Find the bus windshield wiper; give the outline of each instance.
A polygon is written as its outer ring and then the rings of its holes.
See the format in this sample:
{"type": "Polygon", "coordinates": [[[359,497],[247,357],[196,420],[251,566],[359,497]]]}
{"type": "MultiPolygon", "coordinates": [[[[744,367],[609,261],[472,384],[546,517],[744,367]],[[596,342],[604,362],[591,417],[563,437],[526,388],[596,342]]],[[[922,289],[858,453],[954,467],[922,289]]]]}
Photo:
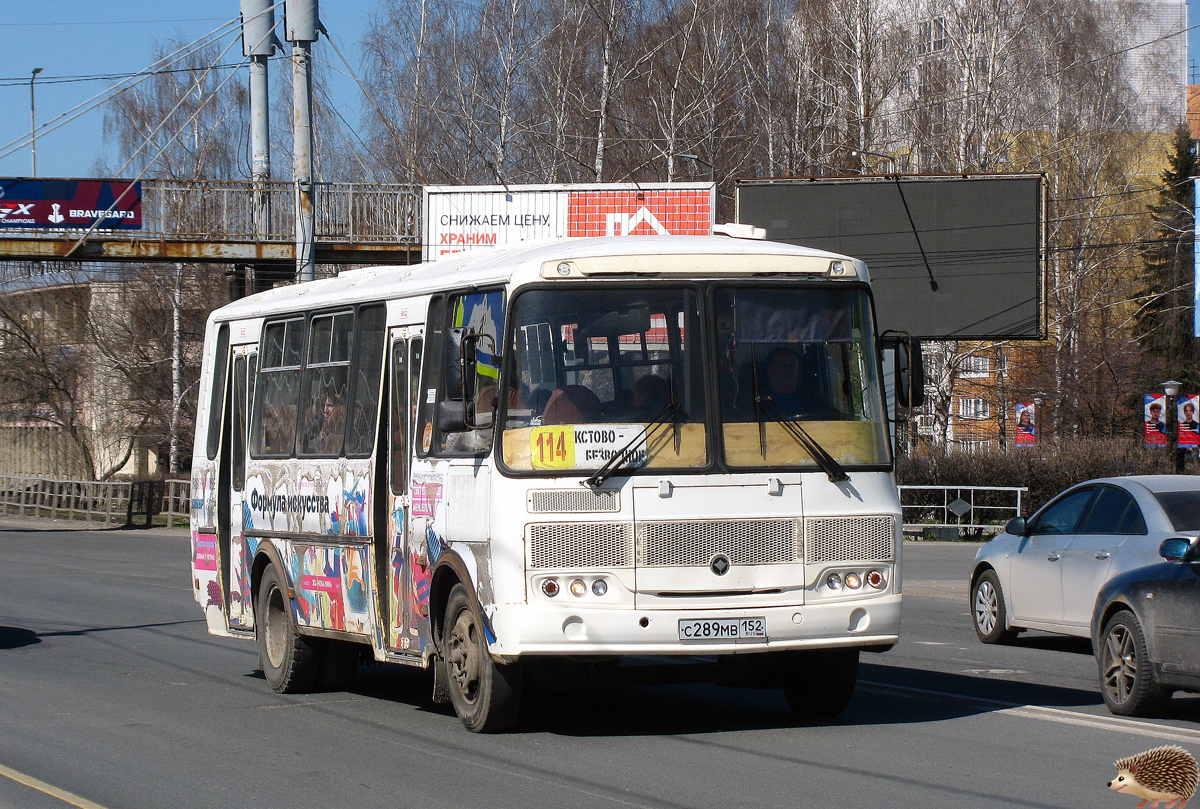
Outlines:
{"type": "Polygon", "coordinates": [[[849,480],[849,476],[839,462],[834,458],[777,403],[769,397],[759,397],[756,392],[756,408],[760,414],[760,431],[763,427],[762,413],[767,414],[807,450],[832,483],[849,480]]]}
{"type": "Polygon", "coordinates": [[[678,454],[678,409],[673,402],[669,402],[638,432],[624,445],[618,450],[598,469],[583,481],[583,485],[593,488],[597,488],[610,477],[625,468],[637,455],[639,446],[644,440],[648,450],[650,441],[658,430],[668,423],[674,425],[676,432],[676,450],[678,454]]]}

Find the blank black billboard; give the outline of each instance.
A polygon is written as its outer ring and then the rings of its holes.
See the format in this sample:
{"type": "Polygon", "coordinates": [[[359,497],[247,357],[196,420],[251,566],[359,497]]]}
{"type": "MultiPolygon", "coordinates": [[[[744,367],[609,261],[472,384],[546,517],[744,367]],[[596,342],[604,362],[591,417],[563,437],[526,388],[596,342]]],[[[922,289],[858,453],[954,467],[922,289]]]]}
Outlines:
{"type": "Polygon", "coordinates": [[[737,189],[737,221],[766,228],[768,239],[843,253],[866,261],[872,279],[880,330],[897,329],[925,338],[966,339],[1042,338],[1041,297],[1044,255],[1044,175],[1006,175],[1002,176],[896,177],[741,181],[737,189]]]}

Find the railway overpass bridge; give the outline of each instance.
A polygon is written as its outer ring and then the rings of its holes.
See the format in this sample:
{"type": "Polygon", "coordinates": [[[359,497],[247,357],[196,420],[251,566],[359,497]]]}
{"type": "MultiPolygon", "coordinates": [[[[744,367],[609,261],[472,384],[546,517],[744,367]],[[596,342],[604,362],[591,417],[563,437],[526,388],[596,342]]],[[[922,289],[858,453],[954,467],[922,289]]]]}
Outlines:
{"type": "MultiPolygon", "coordinates": [[[[142,230],[23,229],[0,228],[0,260],[114,262],[202,262],[275,268],[280,276],[296,265],[294,183],[286,182],[142,180],[142,230]],[[265,196],[266,228],[256,228],[255,216],[260,195],[265,196]]],[[[327,264],[401,264],[417,262],[421,256],[420,218],[421,188],[415,185],[351,183],[316,183],[316,262],[327,264]]]]}

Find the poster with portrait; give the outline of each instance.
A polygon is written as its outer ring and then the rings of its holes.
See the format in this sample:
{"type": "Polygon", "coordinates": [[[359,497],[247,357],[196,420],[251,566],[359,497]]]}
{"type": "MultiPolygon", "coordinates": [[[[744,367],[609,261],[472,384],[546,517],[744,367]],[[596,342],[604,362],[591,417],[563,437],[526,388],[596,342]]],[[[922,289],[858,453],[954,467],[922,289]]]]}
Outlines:
{"type": "Polygon", "coordinates": [[[1166,430],[1165,413],[1165,394],[1144,394],[1144,447],[1167,446],[1168,442],[1166,430]]]}
{"type": "Polygon", "coordinates": [[[1026,403],[1019,403],[1015,405],[1016,428],[1014,433],[1015,437],[1015,443],[1019,445],[1032,445],[1036,443],[1036,436],[1035,403],[1030,402],[1026,403]]]}
{"type": "Polygon", "coordinates": [[[1200,396],[1181,394],[1178,399],[1178,423],[1179,427],[1178,440],[1178,447],[1200,447],[1200,423],[1197,419],[1197,413],[1200,408],[1200,396]]]}

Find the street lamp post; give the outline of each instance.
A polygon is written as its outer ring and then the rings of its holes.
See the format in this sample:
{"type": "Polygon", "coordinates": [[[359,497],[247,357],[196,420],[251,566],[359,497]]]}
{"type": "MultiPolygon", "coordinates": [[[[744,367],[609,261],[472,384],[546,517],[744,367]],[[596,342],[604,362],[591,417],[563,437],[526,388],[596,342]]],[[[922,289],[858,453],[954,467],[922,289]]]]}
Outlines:
{"type": "Polygon", "coordinates": [[[37,177],[36,160],[36,129],[35,108],[34,81],[36,77],[43,70],[42,66],[32,69],[30,81],[31,134],[31,177],[37,177]]]}
{"type": "Polygon", "coordinates": [[[710,162],[695,154],[689,154],[677,153],[673,156],[693,160],[707,167],[710,175],[710,182],[715,182],[715,166],[710,162]]]}
{"type": "Polygon", "coordinates": [[[1179,441],[1177,411],[1177,399],[1182,383],[1174,380],[1169,380],[1162,383],[1165,394],[1166,426],[1166,432],[1169,456],[1171,460],[1172,469],[1175,474],[1184,474],[1184,450],[1178,446],[1179,441]]]}
{"type": "Polygon", "coordinates": [[[870,156],[888,160],[891,165],[891,175],[897,175],[897,163],[896,158],[890,155],[863,150],[851,150],[851,157],[870,156]]]}

